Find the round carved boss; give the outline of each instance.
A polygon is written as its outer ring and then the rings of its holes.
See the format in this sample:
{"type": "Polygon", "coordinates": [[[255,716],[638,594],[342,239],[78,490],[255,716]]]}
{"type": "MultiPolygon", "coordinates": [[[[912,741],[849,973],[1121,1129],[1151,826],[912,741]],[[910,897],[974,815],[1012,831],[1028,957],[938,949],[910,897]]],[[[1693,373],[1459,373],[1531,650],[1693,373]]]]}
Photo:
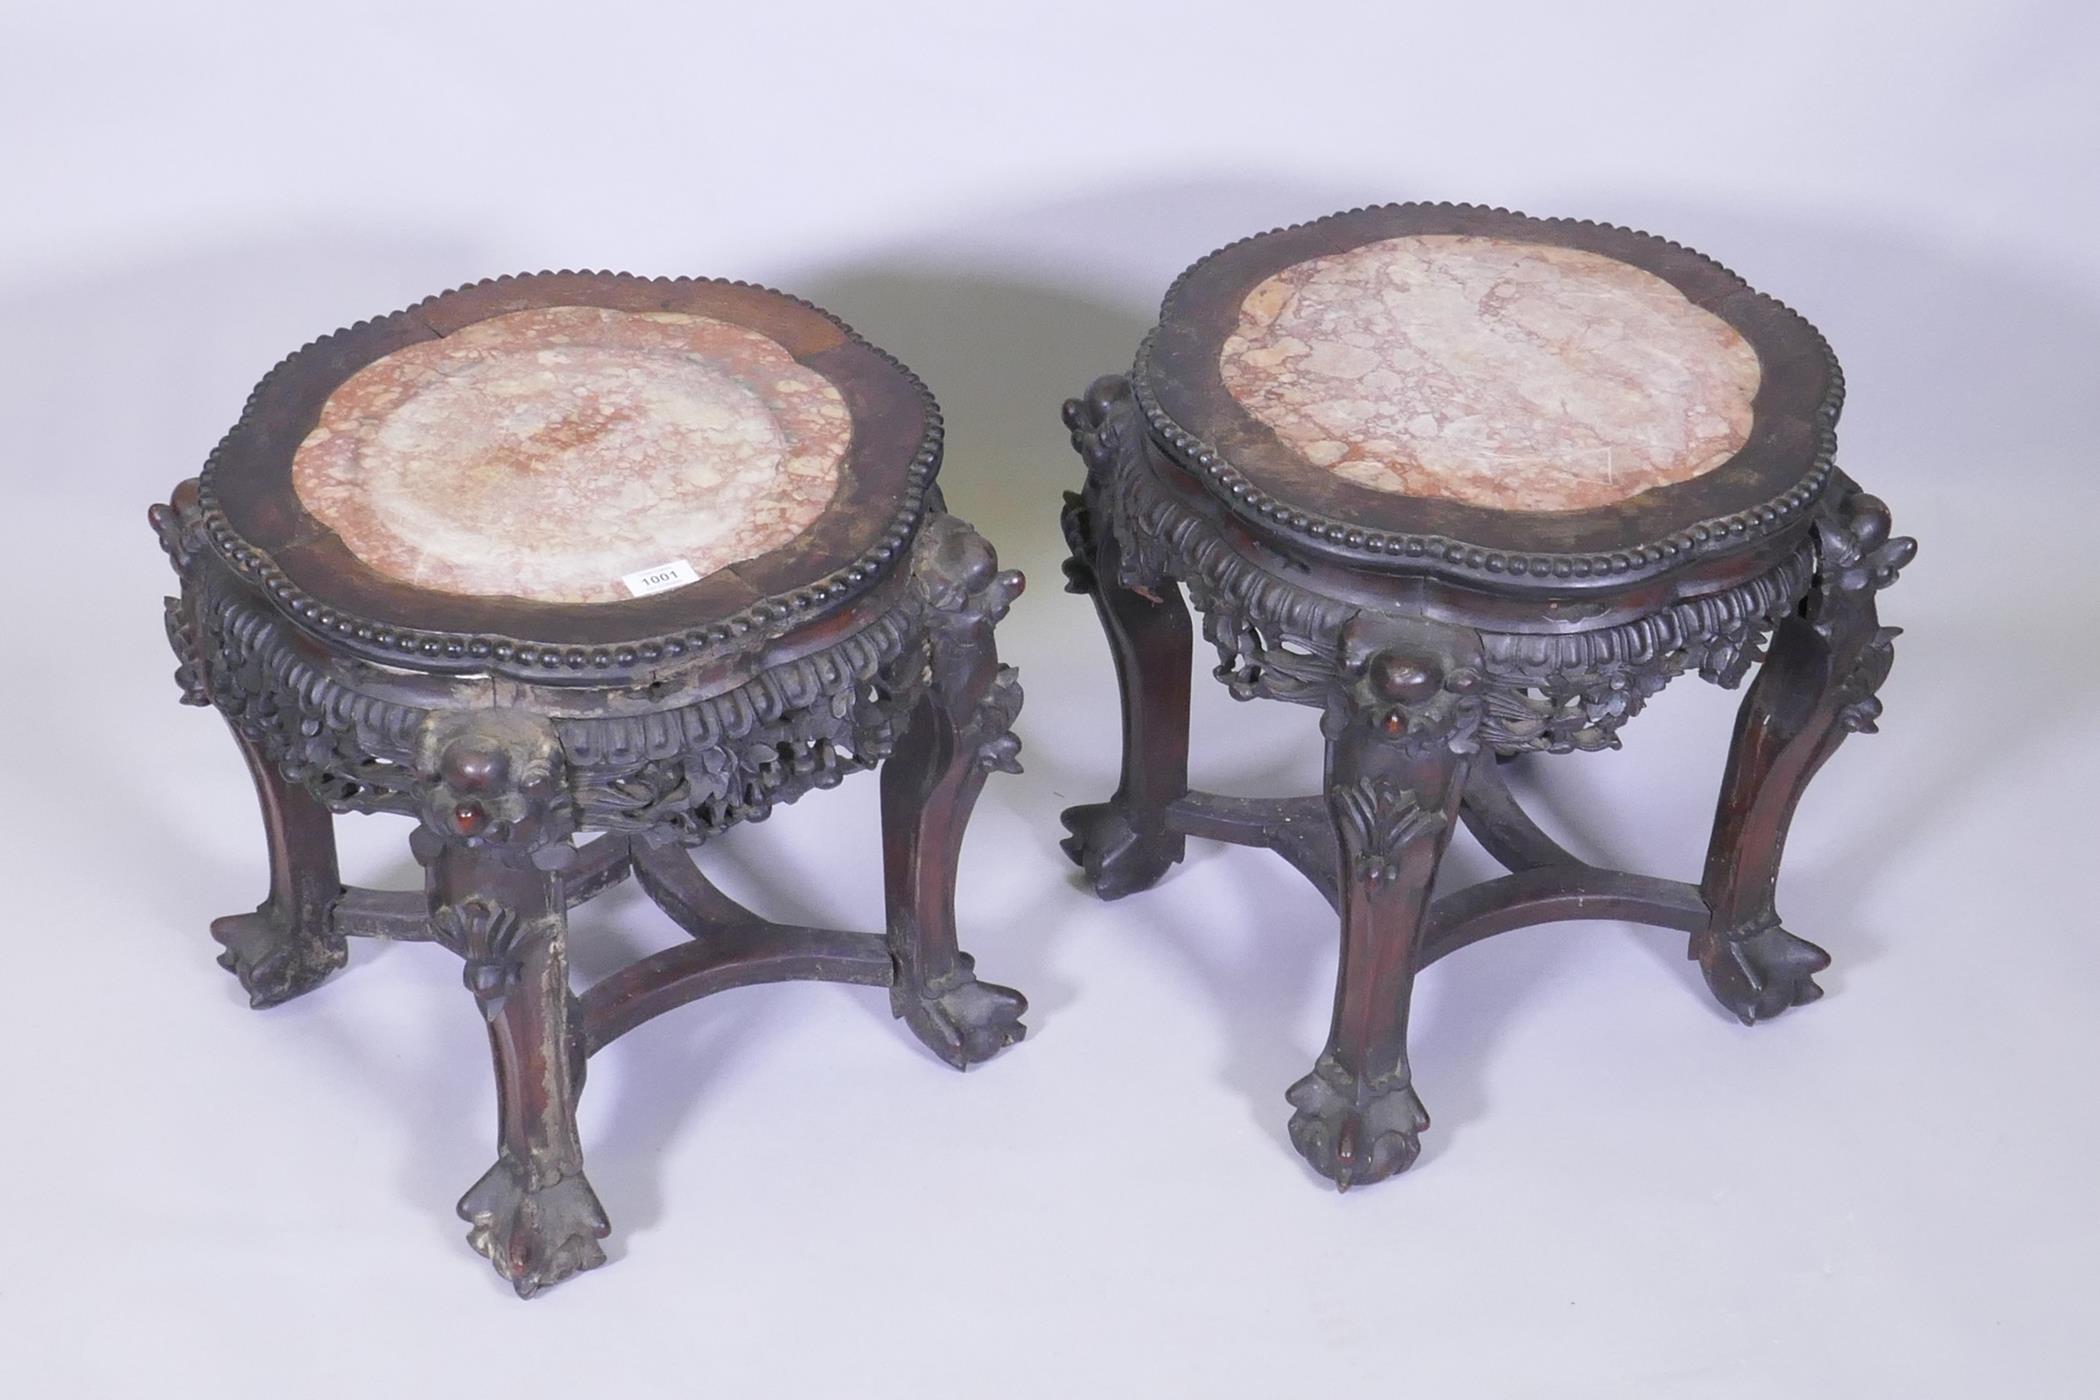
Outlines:
{"type": "Polygon", "coordinates": [[[1284,548],[1364,570],[1431,574],[1504,592],[1556,594],[1622,587],[1798,531],[1831,479],[1843,379],[1824,339],[1804,319],[1709,259],[1671,242],[1622,228],[1466,206],[1414,204],[1356,210],[1250,238],[1201,259],[1173,285],[1135,367],[1133,386],[1151,437],[1224,507],[1284,548]]]}
{"type": "Polygon", "coordinates": [[[330,651],[424,672],[498,675],[551,685],[607,685],[751,647],[853,606],[895,573],[925,515],[941,449],[940,413],[919,379],[824,311],[775,291],[727,282],[563,272],[506,278],[458,289],[312,342],[269,372],[202,472],[197,502],[203,545],[330,651]]]}

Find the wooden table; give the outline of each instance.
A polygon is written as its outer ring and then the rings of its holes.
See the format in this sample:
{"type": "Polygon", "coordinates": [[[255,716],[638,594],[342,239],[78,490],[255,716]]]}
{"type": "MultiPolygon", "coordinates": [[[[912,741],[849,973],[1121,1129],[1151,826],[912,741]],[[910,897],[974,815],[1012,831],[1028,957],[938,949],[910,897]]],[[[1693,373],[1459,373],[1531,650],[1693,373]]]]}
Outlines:
{"type": "Polygon", "coordinates": [[[1698,253],[1621,228],[1448,204],[1358,210],[1242,241],[1198,262],[1175,283],[1130,375],[1103,378],[1064,410],[1088,478],[1064,509],[1071,589],[1092,595],[1118,668],[1124,717],[1121,783],[1109,801],[1069,809],[1066,849],[1105,899],[1148,888],[1182,857],[1189,836],[1271,848],[1306,875],[1340,913],[1341,953],[1331,1034],[1313,1070],[1289,1089],[1291,1140],[1315,1169],[1344,1189],[1406,1169],[1429,1122],[1407,1065],[1407,1016],[1414,974],[1440,956],[1496,932],[1561,919],[1626,919],[1683,930],[1718,1002],[1748,1024],[1815,999],[1827,953],[1781,926],[1773,893],[1789,819],[1810,778],[1849,732],[1873,730],[1896,630],[1878,623],[1875,598],[1916,551],[1834,461],[1842,378],[1826,342],[1805,320],[1698,253]],[[1765,656],[1741,708],[1702,878],[1690,883],[1600,868],[1570,855],[1513,801],[1500,766],[1522,755],[1617,747],[1620,727],[1672,678],[1687,672],[1733,687],[1765,656]],[[1327,747],[1324,791],[1301,799],[1245,800],[1190,789],[1187,765],[1191,626],[1183,596],[1199,610],[1231,694],[1316,707],[1327,747]],[[1432,901],[1437,864],[1460,824],[1510,873],[1432,901]]]}
{"type": "Polygon", "coordinates": [[[939,498],[941,423],[933,398],[909,371],[810,304],[745,284],[566,273],[500,279],[448,293],[313,342],[271,371],[203,470],[150,515],[182,581],[166,612],[185,702],[219,708],[252,770],[268,833],[271,890],[260,908],[213,924],[227,966],[259,1008],[305,993],[345,962],[348,936],[437,941],[459,956],[490,1036],[499,1090],[498,1160],[459,1203],[472,1243],[523,1296],[602,1262],[608,1220],[585,1176],[574,1116],[589,1054],[648,1019],[712,991],[807,978],[888,986],[893,1010],[938,1056],[961,1069],[1022,1038],[1022,996],[978,979],[957,942],[952,896],[963,829],[987,773],[1016,770],[1017,674],[997,661],[992,630],[1024,583],[939,498]],[[856,771],[879,767],[887,908],[884,934],[777,925],[747,910],[705,880],[686,849],[856,771]],[[692,937],[574,995],[567,972],[565,910],[630,873],[692,937]],[[352,811],[413,815],[424,894],[344,888],[337,868],[331,814],[352,811]]]}

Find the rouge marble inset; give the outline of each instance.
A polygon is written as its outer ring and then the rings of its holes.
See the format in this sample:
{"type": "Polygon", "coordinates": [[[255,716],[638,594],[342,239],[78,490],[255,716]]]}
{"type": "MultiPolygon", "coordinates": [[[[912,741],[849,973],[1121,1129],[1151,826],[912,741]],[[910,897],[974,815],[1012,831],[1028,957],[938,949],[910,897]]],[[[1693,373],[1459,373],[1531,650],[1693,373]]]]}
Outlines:
{"type": "Polygon", "coordinates": [[[364,564],[391,579],[431,591],[574,604],[627,599],[623,576],[683,559],[699,578],[784,546],[810,527],[837,493],[853,427],[843,396],[827,378],[797,362],[781,344],[749,328],[694,314],[557,306],[502,315],[380,357],[336,388],[293,460],[293,484],[301,504],[364,564]]]}
{"type": "Polygon", "coordinates": [[[1436,234],[1395,237],[1286,267],[1248,293],[1218,359],[1223,382],[1236,401],[1306,461],[1368,488],[1504,510],[1567,511],[1601,507],[1714,470],[1747,441],[1761,372],[1756,353],[1737,330],[1646,270],[1583,250],[1490,237],[1436,234]]]}

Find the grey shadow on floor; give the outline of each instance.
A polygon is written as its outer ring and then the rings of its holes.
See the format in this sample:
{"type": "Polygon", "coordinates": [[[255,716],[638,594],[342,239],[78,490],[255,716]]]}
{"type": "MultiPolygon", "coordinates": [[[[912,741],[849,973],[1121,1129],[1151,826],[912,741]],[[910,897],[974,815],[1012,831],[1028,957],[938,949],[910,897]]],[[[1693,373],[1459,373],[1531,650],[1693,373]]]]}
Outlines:
{"type": "MultiPolygon", "coordinates": [[[[1060,592],[1066,548],[1057,522],[1061,495],[1084,477],[1059,416],[1061,404],[1100,375],[1127,371],[1167,284],[1183,265],[1254,228],[1275,226],[1348,201],[1349,194],[1296,181],[1223,179],[1116,186],[1061,202],[990,209],[961,218],[913,244],[848,265],[811,268],[796,288],[914,368],[942,404],[947,432],[941,481],[950,509],[976,525],[999,549],[1002,565],[1025,571],[1029,587],[1000,633],[1002,659],[1017,664],[1032,705],[1057,702],[1062,688],[1055,673],[1072,664],[1046,637],[1092,611],[1084,600],[1060,592]]],[[[1038,1030],[1075,994],[1057,967],[1055,917],[1021,929],[973,929],[962,910],[965,945],[1029,996],[1038,1030]]],[[[1025,775],[1017,780],[995,774],[978,806],[1009,805],[1036,831],[1044,859],[1061,861],[1052,791],[1091,787],[1072,757],[1030,740],[1030,710],[1019,719],[1025,775]]],[[[1106,750],[1096,744],[1085,757],[1097,764],[1106,750]]],[[[1087,657],[1107,669],[1105,649],[1087,657]]]]}

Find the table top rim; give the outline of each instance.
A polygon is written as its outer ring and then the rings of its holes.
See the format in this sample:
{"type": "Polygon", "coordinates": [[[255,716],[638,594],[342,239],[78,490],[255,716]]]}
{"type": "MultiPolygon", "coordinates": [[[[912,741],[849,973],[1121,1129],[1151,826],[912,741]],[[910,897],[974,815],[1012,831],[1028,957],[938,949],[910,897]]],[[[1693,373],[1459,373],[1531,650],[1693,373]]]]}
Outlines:
{"type": "Polygon", "coordinates": [[[653,666],[657,659],[739,651],[847,609],[896,569],[928,510],[945,432],[938,406],[923,380],[828,311],[790,293],[731,279],[560,271],[508,275],[466,284],[315,339],[287,356],[263,377],[199,474],[199,503],[204,536],[213,551],[296,623],[334,649],[401,668],[458,673],[493,671],[545,682],[618,683],[621,674],[653,666]],[[834,384],[847,400],[854,430],[835,499],[811,528],[779,550],[723,568],[681,588],[615,602],[559,603],[453,594],[418,588],[371,571],[305,511],[291,485],[292,456],[331,392],[388,352],[514,311],[567,305],[708,315],[764,333],[834,384]]]}
{"type": "Polygon", "coordinates": [[[1835,422],[1842,404],[1843,377],[1828,343],[1808,321],[1707,256],[1656,235],[1587,220],[1545,219],[1480,205],[1414,202],[1353,209],[1239,239],[1190,264],[1163,297],[1157,324],[1139,350],[1132,378],[1139,403],[1156,443],[1252,529],[1354,567],[1405,573],[1435,573],[1500,590],[1531,592],[1627,583],[1752,545],[1798,525],[1835,468],[1835,422]],[[1388,239],[1422,233],[1485,236],[1596,252],[1662,278],[1740,332],[1758,354],[1762,372],[1749,441],[1724,464],[1707,473],[1600,507],[1566,512],[1515,512],[1378,491],[1337,478],[1318,484],[1293,482],[1309,466],[1231,397],[1218,372],[1217,357],[1245,295],[1281,268],[1388,239]]]}

